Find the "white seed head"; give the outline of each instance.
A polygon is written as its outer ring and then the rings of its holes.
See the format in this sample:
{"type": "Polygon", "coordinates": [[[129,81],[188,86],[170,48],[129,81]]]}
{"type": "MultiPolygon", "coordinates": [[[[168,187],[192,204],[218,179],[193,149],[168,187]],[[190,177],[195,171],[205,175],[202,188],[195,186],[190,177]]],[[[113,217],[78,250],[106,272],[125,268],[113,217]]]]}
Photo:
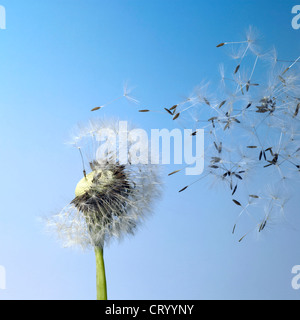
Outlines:
{"type": "Polygon", "coordinates": [[[135,165],[119,163],[117,152],[107,152],[99,155],[98,148],[101,144],[97,137],[101,129],[106,129],[112,133],[119,134],[118,127],[118,122],[104,122],[99,120],[82,127],[73,144],[82,151],[83,159],[89,161],[91,172],[85,175],[78,183],[75,190],[75,197],[71,203],[58,214],[47,220],[47,226],[55,230],[65,247],[78,246],[85,248],[93,246],[102,247],[113,239],[120,239],[129,234],[134,234],[139,226],[151,212],[154,201],[161,193],[159,167],[149,164],[141,164],[135,165]]]}

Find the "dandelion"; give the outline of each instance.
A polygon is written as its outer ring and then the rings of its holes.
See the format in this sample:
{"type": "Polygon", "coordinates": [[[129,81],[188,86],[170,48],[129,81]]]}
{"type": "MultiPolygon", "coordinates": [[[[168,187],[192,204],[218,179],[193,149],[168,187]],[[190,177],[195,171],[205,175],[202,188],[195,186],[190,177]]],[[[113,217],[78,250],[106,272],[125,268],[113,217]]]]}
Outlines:
{"type": "MultiPolygon", "coordinates": [[[[79,149],[82,160],[84,176],[77,185],[75,191],[75,198],[60,213],[53,216],[47,220],[48,227],[56,232],[64,247],[78,246],[82,248],[94,248],[96,256],[97,274],[97,299],[102,300],[107,300],[107,294],[103,252],[104,247],[114,239],[120,240],[127,235],[134,235],[141,224],[151,212],[154,201],[160,194],[160,186],[159,171],[157,166],[145,164],[122,164],[120,156],[115,147],[112,137],[120,135],[120,129],[117,121],[107,122],[96,120],[81,128],[73,140],[72,144],[79,149]],[[102,153],[103,139],[103,133],[108,136],[108,149],[102,153]],[[89,172],[86,171],[86,162],[89,166],[89,172]]],[[[130,140],[127,153],[130,163],[130,140]]]]}

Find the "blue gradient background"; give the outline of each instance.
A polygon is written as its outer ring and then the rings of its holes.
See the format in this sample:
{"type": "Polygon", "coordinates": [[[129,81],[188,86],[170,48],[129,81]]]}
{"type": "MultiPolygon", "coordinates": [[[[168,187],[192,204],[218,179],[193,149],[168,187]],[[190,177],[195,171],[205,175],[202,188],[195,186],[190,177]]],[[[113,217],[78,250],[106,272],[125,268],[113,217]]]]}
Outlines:
{"type": "MultiPolygon", "coordinates": [[[[224,52],[216,49],[216,44],[228,39],[240,39],[249,25],[256,26],[263,36],[266,47],[276,46],[282,59],[294,59],[300,55],[300,32],[291,28],[291,8],[300,1],[233,0],[41,0],[1,0],[7,11],[7,31],[0,30],[0,151],[1,159],[0,262],[7,270],[7,290],[0,292],[0,299],[95,299],[95,255],[61,248],[52,238],[45,235],[37,217],[57,212],[72,199],[75,185],[82,176],[80,159],[76,151],[64,144],[74,126],[94,116],[88,110],[121,95],[123,81],[129,79],[136,87],[135,94],[143,103],[143,107],[160,108],[178,102],[203,80],[216,77],[219,63],[224,60],[224,52]]],[[[300,299],[300,292],[291,288],[292,266],[300,264],[300,233],[299,198],[290,201],[288,219],[295,228],[288,225],[276,226],[257,239],[253,234],[240,244],[230,232],[238,212],[224,192],[197,185],[185,193],[178,194],[178,189],[188,183],[183,176],[175,176],[166,181],[164,197],[156,206],[155,214],[134,238],[129,238],[120,244],[113,244],[105,251],[109,299],[300,299]]],[[[136,107],[123,100],[98,113],[104,116],[117,116],[123,120],[131,120],[145,129],[171,127],[166,118],[151,114],[139,114],[136,107]]]]}

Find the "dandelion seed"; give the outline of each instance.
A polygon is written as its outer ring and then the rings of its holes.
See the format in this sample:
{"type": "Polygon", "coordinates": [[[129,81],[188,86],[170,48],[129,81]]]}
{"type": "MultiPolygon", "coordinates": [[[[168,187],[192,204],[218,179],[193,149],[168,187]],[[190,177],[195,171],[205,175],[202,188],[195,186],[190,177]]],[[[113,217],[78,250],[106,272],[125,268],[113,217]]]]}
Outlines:
{"type": "Polygon", "coordinates": [[[233,228],[232,234],[234,234],[236,229],[236,223],[233,228]]]}
{"type": "Polygon", "coordinates": [[[164,108],[169,114],[173,116],[173,114],[169,109],[165,108],[164,108]]]}
{"type": "Polygon", "coordinates": [[[239,241],[239,243],[243,241],[244,239],[248,234],[245,234],[239,241]]]}
{"type": "Polygon", "coordinates": [[[238,206],[241,206],[242,207],[241,203],[239,201],[235,200],[232,201],[238,206]]]}
{"type": "Polygon", "coordinates": [[[130,96],[131,89],[128,89],[128,83],[125,83],[123,90],[123,95],[120,96],[114,99],[99,107],[94,108],[90,111],[94,112],[99,110],[118,101],[123,98],[125,98],[130,102],[132,102],[136,104],[139,104],[139,101],[136,99],[130,96]]]}
{"type": "Polygon", "coordinates": [[[259,227],[259,232],[261,232],[265,229],[267,222],[268,221],[266,221],[262,222],[262,223],[259,227]]]}
{"type": "Polygon", "coordinates": [[[211,106],[210,102],[204,97],[205,98],[203,98],[205,103],[209,106],[211,106]]]}
{"type": "Polygon", "coordinates": [[[177,113],[174,117],[173,120],[175,120],[179,118],[180,114],[181,113],[177,113]]]}
{"type": "Polygon", "coordinates": [[[169,175],[168,173],[168,176],[171,176],[175,174],[180,172],[182,170],[177,170],[173,172],[172,171],[169,175]]]}
{"type": "Polygon", "coordinates": [[[220,153],[222,153],[223,147],[222,141],[219,146],[218,151],[220,153]]]}
{"type": "Polygon", "coordinates": [[[290,69],[294,67],[294,65],[300,61],[300,57],[299,57],[292,63],[293,64],[289,66],[283,73],[283,75],[289,71],[290,69]]]}
{"type": "Polygon", "coordinates": [[[282,74],[283,75],[289,71],[290,69],[291,68],[287,68],[287,70],[286,68],[282,74]]]}
{"type": "Polygon", "coordinates": [[[218,157],[212,157],[212,162],[214,163],[218,163],[222,161],[222,159],[218,157]]]}
{"type": "Polygon", "coordinates": [[[103,107],[96,107],[91,110],[93,112],[101,109],[103,107]]]}
{"type": "Polygon", "coordinates": [[[236,74],[236,72],[237,74],[240,69],[240,66],[239,64],[236,68],[234,73],[236,74]]]}
{"type": "Polygon", "coordinates": [[[239,175],[235,173],[234,174],[239,180],[243,180],[243,178],[239,175]]]}
{"type": "Polygon", "coordinates": [[[219,119],[217,117],[213,117],[209,119],[208,118],[208,122],[215,122],[213,121],[217,120],[219,119]]]}
{"type": "Polygon", "coordinates": [[[300,103],[298,103],[294,114],[293,117],[294,118],[298,116],[300,109],[300,103]]]}
{"type": "Polygon", "coordinates": [[[225,130],[230,128],[230,122],[227,122],[226,126],[224,128],[224,132],[225,130]]]}
{"type": "Polygon", "coordinates": [[[280,81],[285,85],[286,85],[286,80],[281,76],[279,76],[280,81]]]}
{"type": "Polygon", "coordinates": [[[185,187],[178,192],[181,193],[187,189],[188,189],[189,186],[187,186],[185,187]]]}
{"type": "Polygon", "coordinates": [[[83,172],[85,179],[87,176],[87,175],[84,162],[83,156],[80,146],[78,149],[80,154],[83,168],[83,172]]]}
{"type": "Polygon", "coordinates": [[[236,192],[238,187],[238,185],[236,185],[232,193],[232,197],[236,192]]]}
{"type": "Polygon", "coordinates": [[[225,100],[224,102],[223,100],[219,106],[219,110],[220,109],[225,105],[227,101],[225,100]]]}

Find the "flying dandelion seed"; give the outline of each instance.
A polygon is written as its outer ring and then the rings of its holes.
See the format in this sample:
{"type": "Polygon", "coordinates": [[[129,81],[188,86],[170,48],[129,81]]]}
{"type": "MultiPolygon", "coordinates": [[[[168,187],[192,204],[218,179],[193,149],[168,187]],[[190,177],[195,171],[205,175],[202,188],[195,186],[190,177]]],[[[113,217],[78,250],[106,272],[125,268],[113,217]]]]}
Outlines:
{"type": "MultiPolygon", "coordinates": [[[[172,116],[175,120],[179,118],[183,121],[185,127],[192,126],[194,136],[201,129],[206,129],[206,138],[205,163],[207,163],[206,173],[201,177],[179,191],[182,192],[204,179],[212,178],[213,183],[220,183],[228,189],[228,193],[232,200],[234,210],[242,209],[238,219],[245,216],[250,217],[255,226],[254,230],[261,233],[267,229],[271,221],[277,221],[282,212],[288,198],[286,191],[293,192],[293,182],[299,181],[300,173],[300,129],[300,57],[294,60],[286,59],[279,59],[274,49],[269,52],[263,52],[258,44],[259,35],[254,28],[250,27],[244,39],[233,41],[220,42],[217,46],[220,50],[225,47],[231,49],[233,61],[226,64],[221,64],[219,68],[222,86],[213,87],[211,83],[205,83],[195,88],[190,98],[165,111],[169,113],[175,110],[172,116]],[[280,190],[276,201],[265,195],[268,184],[279,186],[280,190]],[[229,70],[227,76],[225,70],[229,70]]],[[[234,233],[237,233],[237,222],[234,226],[234,233]]],[[[239,240],[245,238],[250,231],[239,240]]],[[[170,174],[177,174],[180,170],[170,174]]]]}
{"type": "Polygon", "coordinates": [[[133,89],[128,87],[128,82],[125,82],[123,89],[123,95],[120,96],[108,102],[101,106],[98,106],[92,109],[91,108],[91,112],[94,112],[102,109],[107,106],[112,104],[124,98],[131,103],[133,103],[137,105],[139,104],[139,101],[131,95],[131,93],[133,89]]]}
{"type": "MultiPolygon", "coordinates": [[[[96,253],[97,267],[97,276],[98,300],[107,300],[103,253],[104,246],[114,239],[120,240],[127,235],[134,235],[141,224],[151,212],[153,203],[160,195],[160,176],[158,167],[153,165],[121,165],[115,148],[99,154],[99,148],[102,143],[100,137],[102,129],[117,137],[119,128],[116,122],[108,123],[98,120],[91,122],[80,130],[73,143],[75,147],[79,149],[83,164],[84,176],[77,185],[74,198],[71,203],[58,214],[53,216],[47,220],[47,226],[57,234],[64,247],[78,246],[82,248],[94,248],[96,253]],[[85,163],[89,163],[90,173],[86,172],[85,163]]],[[[112,143],[111,147],[116,147],[112,143]]]]}

